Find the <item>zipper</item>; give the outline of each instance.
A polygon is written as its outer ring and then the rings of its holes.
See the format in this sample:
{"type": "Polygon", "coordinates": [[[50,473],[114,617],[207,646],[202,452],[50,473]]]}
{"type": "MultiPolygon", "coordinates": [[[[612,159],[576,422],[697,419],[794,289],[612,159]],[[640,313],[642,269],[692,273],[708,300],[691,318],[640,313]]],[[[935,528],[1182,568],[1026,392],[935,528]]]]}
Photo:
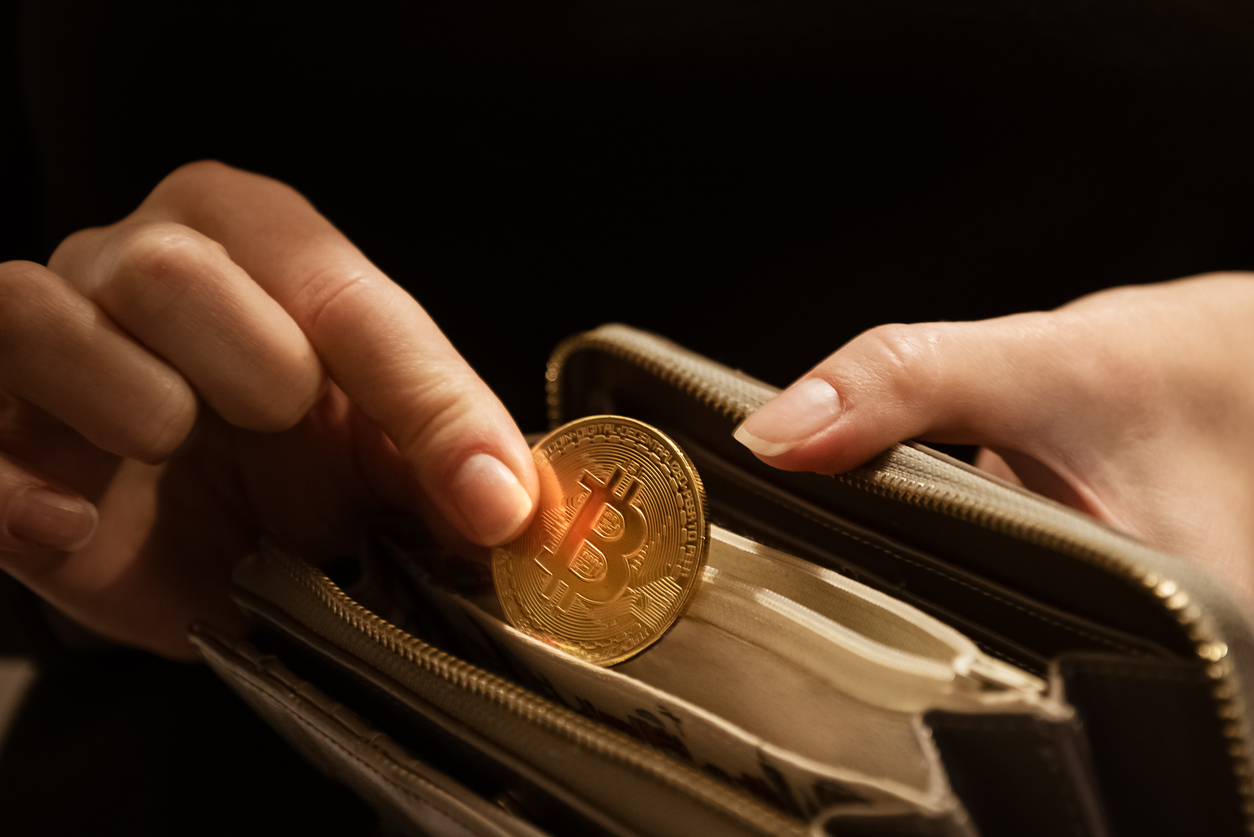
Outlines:
{"type": "MultiPolygon", "coordinates": [[[[1086,535],[1075,532],[1060,511],[1024,492],[1011,492],[1014,501],[1006,505],[1004,493],[999,493],[999,505],[979,498],[978,477],[958,467],[954,486],[943,486],[927,467],[937,461],[908,444],[897,447],[877,468],[862,468],[835,476],[841,483],[865,492],[923,508],[1063,553],[1127,579],[1167,611],[1184,629],[1210,681],[1217,714],[1226,742],[1248,832],[1254,836],[1254,788],[1242,701],[1226,643],[1219,638],[1210,619],[1175,580],[1165,578],[1138,560],[1120,534],[1097,527],[1086,535]]],[[[653,375],[737,424],[744,420],[778,391],[738,371],[731,370],[661,337],[620,324],[609,324],[562,341],[551,357],[545,374],[550,427],[562,423],[561,387],[565,362],[575,353],[590,349],[616,356],[653,375]]]]}
{"type": "MultiPolygon", "coordinates": [[[[270,545],[264,545],[261,551],[241,562],[235,573],[235,584],[283,611],[298,622],[352,655],[363,658],[354,648],[363,640],[382,648],[395,668],[379,667],[385,675],[404,684],[404,667],[412,666],[494,707],[469,724],[479,731],[492,723],[492,717],[500,709],[591,754],[648,777],[651,781],[676,790],[719,815],[741,821],[748,829],[764,834],[801,836],[808,833],[803,824],[749,795],[729,787],[622,734],[607,729],[574,712],[411,636],[354,601],[322,572],[270,545]]],[[[473,701],[465,701],[465,711],[472,711],[473,701]]]]}

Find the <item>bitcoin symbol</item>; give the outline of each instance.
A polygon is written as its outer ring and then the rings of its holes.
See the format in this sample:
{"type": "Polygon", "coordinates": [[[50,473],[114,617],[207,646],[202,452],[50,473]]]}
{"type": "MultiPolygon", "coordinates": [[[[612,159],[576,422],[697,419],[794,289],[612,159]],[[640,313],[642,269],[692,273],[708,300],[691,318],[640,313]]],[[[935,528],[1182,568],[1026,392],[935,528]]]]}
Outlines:
{"type": "Polygon", "coordinates": [[[643,546],[646,530],[645,517],[633,502],[641,487],[638,479],[628,479],[620,494],[616,489],[626,472],[620,467],[616,467],[604,482],[588,471],[583,472],[580,483],[588,493],[556,548],[545,547],[534,561],[551,575],[542,593],[555,606],[565,612],[576,595],[592,604],[604,604],[616,600],[627,586],[630,569],[627,558],[643,546]]]}
{"type": "Polygon", "coordinates": [[[518,539],[493,549],[493,577],[503,615],[514,627],[585,662],[608,666],[624,661],[657,640],[681,614],[699,582],[708,553],[708,528],[702,482],[686,453],[661,431],[635,419],[618,416],[586,416],[555,429],[532,448],[541,486],[540,509],[518,539]]]}

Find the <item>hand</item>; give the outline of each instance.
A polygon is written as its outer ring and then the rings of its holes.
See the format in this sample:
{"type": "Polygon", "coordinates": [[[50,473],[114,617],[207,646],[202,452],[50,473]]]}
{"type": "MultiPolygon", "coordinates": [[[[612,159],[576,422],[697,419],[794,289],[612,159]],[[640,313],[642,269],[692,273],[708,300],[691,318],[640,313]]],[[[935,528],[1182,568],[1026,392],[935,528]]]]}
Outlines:
{"type": "Polygon", "coordinates": [[[532,512],[539,488],[529,450],[509,415],[415,301],[377,269],[294,190],[277,182],[216,163],[195,163],[170,174],[131,216],[111,226],[78,232],[61,244],[46,267],[19,261],[0,267],[0,566],[77,621],[110,637],[176,658],[196,658],[185,630],[200,618],[225,630],[242,631],[242,617],[227,596],[230,568],[263,534],[318,557],[349,549],[370,511],[385,508],[422,511],[438,530],[483,546],[503,542],[523,529],[532,512]]]}
{"type": "Polygon", "coordinates": [[[833,354],[743,423],[735,435],[764,461],[784,469],[838,473],[864,462],[893,443],[906,439],[983,445],[976,464],[1127,531],[1164,550],[1194,558],[1254,598],[1254,274],[1212,274],[1158,285],[1118,288],[1087,296],[1053,312],[1020,314],[981,322],[882,326],[860,336],[833,354]]]}

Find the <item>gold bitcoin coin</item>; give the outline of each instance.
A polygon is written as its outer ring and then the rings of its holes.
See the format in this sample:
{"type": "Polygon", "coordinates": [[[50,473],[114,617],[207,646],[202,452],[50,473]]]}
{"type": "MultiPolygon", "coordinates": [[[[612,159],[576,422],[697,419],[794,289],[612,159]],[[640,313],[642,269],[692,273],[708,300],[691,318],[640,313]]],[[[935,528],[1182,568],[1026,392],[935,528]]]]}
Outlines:
{"type": "Polygon", "coordinates": [[[682,612],[697,583],[709,549],[704,490],[691,460],[670,438],[648,424],[619,416],[595,416],[574,420],[544,437],[532,449],[541,484],[539,508],[529,528],[515,541],[493,550],[493,574],[497,595],[508,621],[516,628],[588,662],[607,666],[626,660],[660,638],[682,612]]]}

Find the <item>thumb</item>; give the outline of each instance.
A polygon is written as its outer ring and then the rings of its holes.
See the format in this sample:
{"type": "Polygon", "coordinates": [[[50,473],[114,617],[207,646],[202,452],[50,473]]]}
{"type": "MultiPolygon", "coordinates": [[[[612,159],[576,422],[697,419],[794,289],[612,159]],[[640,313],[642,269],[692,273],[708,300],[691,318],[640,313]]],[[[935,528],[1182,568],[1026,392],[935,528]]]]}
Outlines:
{"type": "Polygon", "coordinates": [[[1045,441],[1066,418],[1059,411],[1083,409],[1073,389],[1068,399],[1058,398],[1066,380],[1073,385],[1078,374],[1073,359],[1060,352],[1056,321],[1047,314],[1032,313],[978,322],[880,326],[855,338],[777,396],[736,428],[735,437],[763,460],[782,469],[837,473],[855,467],[899,441],[915,438],[938,442],[982,445],[995,449],[1022,449],[1025,440],[1045,441]]]}

